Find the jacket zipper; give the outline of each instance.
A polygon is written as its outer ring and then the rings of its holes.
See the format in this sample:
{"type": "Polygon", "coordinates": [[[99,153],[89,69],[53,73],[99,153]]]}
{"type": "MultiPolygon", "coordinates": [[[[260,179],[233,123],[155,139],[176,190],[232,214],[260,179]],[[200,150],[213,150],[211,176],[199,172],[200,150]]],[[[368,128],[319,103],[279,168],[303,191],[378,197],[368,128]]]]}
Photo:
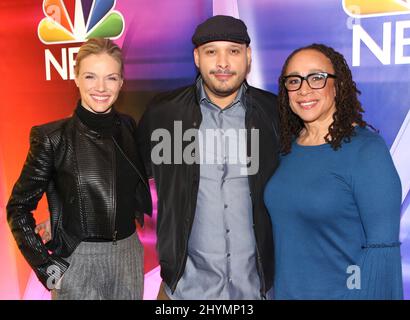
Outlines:
{"type": "MultiPolygon", "coordinates": [[[[180,266],[173,284],[172,283],[171,289],[172,293],[175,292],[178,282],[183,272],[183,266],[186,266],[186,264],[188,253],[187,254],[188,243],[194,219],[196,207],[193,212],[190,216],[191,217],[190,222],[187,239],[185,245],[185,249],[183,255],[184,259],[180,266]]],[[[199,181],[199,177],[197,177],[198,180],[196,186],[195,191],[196,189],[196,196],[198,195],[199,181]]],[[[196,128],[200,128],[199,127],[202,121],[202,117],[200,120],[198,120],[199,123],[196,128]]],[[[196,164],[193,166],[199,166],[199,164],[196,164]]],[[[195,167],[194,168],[195,171],[195,167]]]]}
{"type": "Polygon", "coordinates": [[[113,234],[113,245],[117,245],[117,230],[115,230],[113,234]]]}
{"type": "Polygon", "coordinates": [[[140,172],[139,171],[132,162],[123,151],[114,138],[113,136],[112,139],[115,145],[116,145],[120,152],[124,157],[130,164],[137,173],[144,185],[147,191],[150,192],[150,190],[147,184],[143,178],[140,172]]]}
{"type": "MultiPolygon", "coordinates": [[[[266,298],[266,286],[263,268],[262,259],[259,250],[256,232],[254,226],[253,230],[255,237],[256,256],[257,262],[257,268],[259,272],[260,279],[261,285],[261,291],[262,299],[265,300],[266,298]]],[[[247,130],[249,130],[251,126],[250,125],[250,114],[252,110],[253,109],[249,108],[246,113],[245,116],[245,125],[247,130]]],[[[250,191],[253,195],[253,190],[256,188],[252,188],[253,186],[253,182],[252,184],[248,175],[248,180],[250,191]]],[[[255,211],[254,206],[254,197],[251,197],[252,205],[252,214],[253,222],[254,220],[253,216],[255,211]]],[[[253,106],[252,105],[251,97],[245,100],[249,107],[253,106]]],[[[268,116],[264,110],[262,109],[264,108],[258,108],[263,111],[267,118],[268,118],[268,116]]],[[[274,125],[273,127],[274,133],[277,134],[274,125]]],[[[248,150],[248,146],[247,144],[247,148],[248,150]]]]}
{"type": "MultiPolygon", "coordinates": [[[[114,217],[113,236],[112,243],[113,245],[117,245],[117,233],[116,226],[117,228],[116,221],[116,213],[117,215],[116,208],[116,200],[117,202],[116,195],[116,169],[117,171],[116,164],[116,156],[114,148],[113,147],[112,154],[113,159],[112,163],[113,169],[112,168],[113,176],[113,191],[114,189],[113,196],[113,203],[114,217]]],[[[114,142],[115,144],[115,140],[113,138],[114,142]]]]}

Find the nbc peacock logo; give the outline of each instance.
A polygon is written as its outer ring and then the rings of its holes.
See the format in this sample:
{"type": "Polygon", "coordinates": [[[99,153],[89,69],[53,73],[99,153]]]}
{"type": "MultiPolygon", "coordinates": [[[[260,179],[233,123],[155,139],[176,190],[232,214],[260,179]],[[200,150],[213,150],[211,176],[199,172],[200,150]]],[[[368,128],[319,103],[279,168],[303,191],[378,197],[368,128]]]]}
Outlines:
{"type": "MultiPolygon", "coordinates": [[[[397,65],[410,64],[410,56],[406,48],[409,44],[408,30],[410,29],[410,20],[405,20],[397,15],[410,15],[410,0],[342,0],[343,8],[346,13],[353,19],[348,19],[346,25],[352,32],[352,67],[362,66],[362,47],[366,47],[382,65],[389,65],[393,64],[397,65]],[[362,19],[369,19],[375,21],[375,24],[362,23],[362,19]],[[378,17],[383,17],[383,19],[378,19],[378,17]]],[[[369,59],[367,55],[366,63],[370,64],[369,59]]]]}
{"type": "Polygon", "coordinates": [[[350,16],[356,18],[361,18],[383,16],[391,15],[408,14],[410,13],[410,0],[343,0],[343,7],[346,13],[350,16]]]}
{"type": "Polygon", "coordinates": [[[38,35],[40,40],[45,44],[57,44],[83,42],[92,37],[102,37],[114,39],[118,39],[123,34],[124,28],[124,19],[121,13],[113,9],[117,1],[114,0],[43,0],[43,10],[46,17],[39,22],[38,29],[38,35]]]}

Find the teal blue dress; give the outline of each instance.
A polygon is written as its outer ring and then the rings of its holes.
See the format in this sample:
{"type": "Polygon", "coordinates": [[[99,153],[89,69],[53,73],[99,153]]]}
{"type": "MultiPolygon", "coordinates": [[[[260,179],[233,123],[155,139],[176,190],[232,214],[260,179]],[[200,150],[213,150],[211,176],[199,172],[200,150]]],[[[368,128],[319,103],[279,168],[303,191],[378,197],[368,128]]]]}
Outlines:
{"type": "Polygon", "coordinates": [[[352,137],[350,142],[343,142],[341,148],[336,151],[328,144],[316,146],[303,146],[293,143],[291,153],[281,158],[280,166],[268,182],[264,194],[264,199],[272,220],[275,249],[275,274],[273,292],[273,299],[402,299],[403,295],[399,232],[400,227],[401,183],[386,144],[378,134],[365,128],[355,127],[356,135],[352,137]]]}

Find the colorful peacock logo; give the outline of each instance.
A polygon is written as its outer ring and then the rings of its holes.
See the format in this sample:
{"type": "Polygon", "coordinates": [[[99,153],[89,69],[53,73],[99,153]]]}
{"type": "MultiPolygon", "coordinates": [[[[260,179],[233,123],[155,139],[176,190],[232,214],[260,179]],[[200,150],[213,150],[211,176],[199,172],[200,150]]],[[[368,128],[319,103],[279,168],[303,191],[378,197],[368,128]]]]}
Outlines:
{"type": "Polygon", "coordinates": [[[45,44],[57,44],[83,42],[92,37],[102,37],[116,39],[120,37],[124,30],[124,19],[121,13],[113,9],[116,3],[116,0],[44,0],[43,5],[43,11],[47,17],[40,21],[38,28],[38,35],[40,40],[45,44]]]}
{"type": "Polygon", "coordinates": [[[406,14],[410,14],[410,0],[343,0],[343,7],[345,11],[348,15],[356,18],[360,18],[391,15],[406,14]]]}

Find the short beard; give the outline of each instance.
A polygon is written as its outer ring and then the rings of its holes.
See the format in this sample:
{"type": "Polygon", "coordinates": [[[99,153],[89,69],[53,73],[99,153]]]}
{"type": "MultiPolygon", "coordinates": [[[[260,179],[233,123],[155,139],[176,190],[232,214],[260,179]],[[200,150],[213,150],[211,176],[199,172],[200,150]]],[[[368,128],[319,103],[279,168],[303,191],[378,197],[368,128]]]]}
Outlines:
{"type": "Polygon", "coordinates": [[[208,85],[208,88],[212,91],[218,96],[223,97],[227,97],[234,93],[235,92],[240,88],[240,86],[233,88],[232,89],[228,88],[227,89],[222,91],[223,90],[218,90],[217,88],[213,88],[213,91],[208,85]]]}
{"type": "MultiPolygon", "coordinates": [[[[240,87],[245,79],[235,86],[230,88],[229,87],[221,90],[217,88],[219,87],[214,86],[211,80],[203,77],[204,84],[211,92],[220,97],[225,97],[229,96],[237,91],[240,87]]],[[[228,74],[233,75],[233,76],[237,75],[237,72],[233,71],[221,70],[211,70],[208,74],[213,75],[217,73],[228,74]]]]}

